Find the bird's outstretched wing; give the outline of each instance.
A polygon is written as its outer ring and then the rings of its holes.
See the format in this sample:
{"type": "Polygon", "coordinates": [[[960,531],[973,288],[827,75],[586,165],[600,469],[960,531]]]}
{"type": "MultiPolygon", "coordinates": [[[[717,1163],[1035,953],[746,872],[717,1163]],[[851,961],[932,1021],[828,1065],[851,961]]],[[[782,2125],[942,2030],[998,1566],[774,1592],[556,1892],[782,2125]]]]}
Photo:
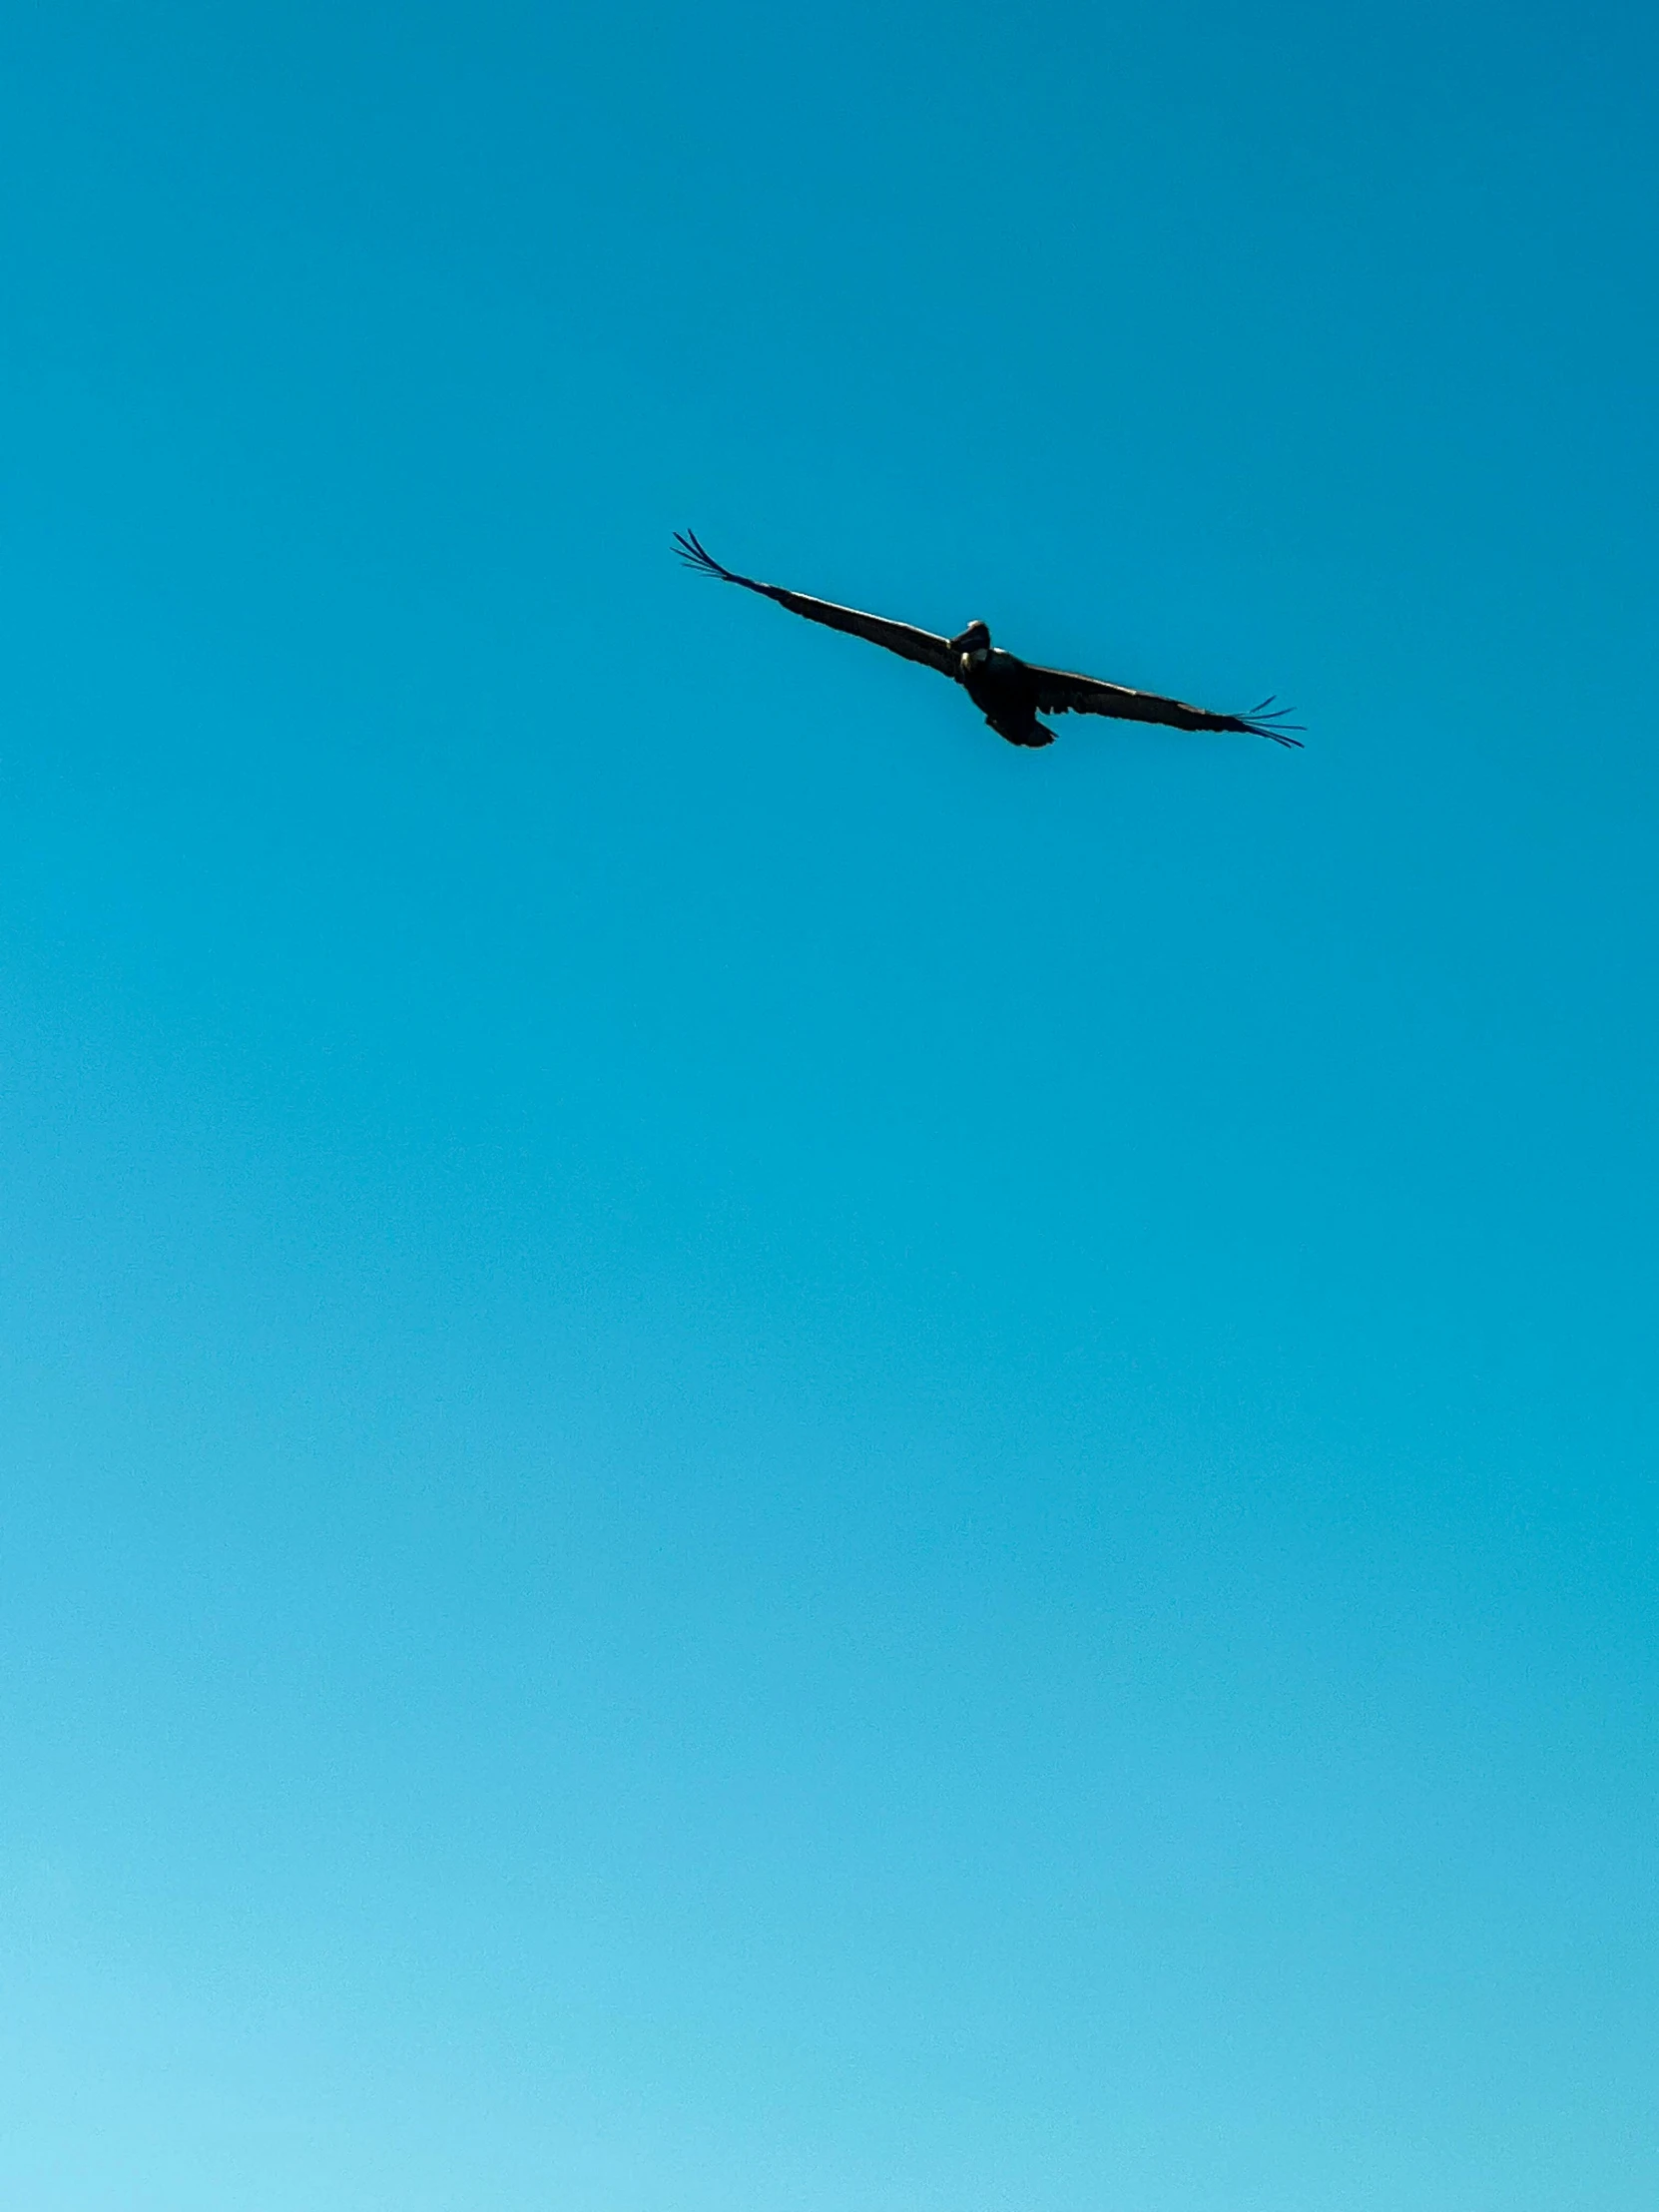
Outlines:
{"type": "Polygon", "coordinates": [[[946,676],[950,673],[949,640],[914,627],[757,581],[728,570],[715,561],[692,532],[675,533],[675,544],[685,562],[700,573],[732,583],[767,597],[802,617],[856,636],[946,676]]]}
{"type": "Polygon", "coordinates": [[[1030,672],[1036,683],[1036,706],[1038,713],[1081,713],[1160,724],[1190,731],[1228,732],[1259,735],[1287,747],[1300,747],[1299,727],[1283,720],[1289,710],[1275,707],[1271,697],[1246,715],[1232,715],[1200,709],[1166,697],[1060,671],[1033,667],[1030,672]]]}

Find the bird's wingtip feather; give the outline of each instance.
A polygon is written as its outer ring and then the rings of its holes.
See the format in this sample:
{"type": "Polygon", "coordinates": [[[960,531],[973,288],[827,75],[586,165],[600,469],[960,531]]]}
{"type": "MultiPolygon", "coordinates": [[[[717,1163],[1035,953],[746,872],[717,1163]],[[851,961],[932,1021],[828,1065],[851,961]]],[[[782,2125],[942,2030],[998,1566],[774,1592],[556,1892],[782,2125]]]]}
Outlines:
{"type": "Polygon", "coordinates": [[[728,573],[708,552],[694,531],[689,529],[682,531],[674,531],[673,535],[675,547],[679,555],[687,564],[702,573],[723,577],[728,573]]]}
{"type": "Polygon", "coordinates": [[[1246,730],[1288,747],[1302,749],[1301,731],[1306,727],[1288,721],[1292,709],[1275,705],[1276,695],[1270,695],[1241,719],[1246,730]]]}

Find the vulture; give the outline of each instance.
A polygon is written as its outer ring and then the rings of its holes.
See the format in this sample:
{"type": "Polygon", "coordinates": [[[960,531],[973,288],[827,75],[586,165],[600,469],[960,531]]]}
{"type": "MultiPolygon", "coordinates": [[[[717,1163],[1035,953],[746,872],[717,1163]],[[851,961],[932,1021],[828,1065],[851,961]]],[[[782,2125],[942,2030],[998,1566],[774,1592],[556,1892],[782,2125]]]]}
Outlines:
{"type": "Polygon", "coordinates": [[[993,645],[987,624],[976,620],[952,638],[751,579],[721,566],[690,530],[674,535],[679,555],[697,572],[763,595],[801,617],[861,638],[959,683],[992,730],[1012,745],[1033,749],[1051,744],[1055,735],[1036,718],[1070,712],[1166,725],[1180,730],[1251,734],[1294,748],[1302,742],[1271,697],[1245,715],[1213,712],[1153,693],[1031,664],[993,645]]]}

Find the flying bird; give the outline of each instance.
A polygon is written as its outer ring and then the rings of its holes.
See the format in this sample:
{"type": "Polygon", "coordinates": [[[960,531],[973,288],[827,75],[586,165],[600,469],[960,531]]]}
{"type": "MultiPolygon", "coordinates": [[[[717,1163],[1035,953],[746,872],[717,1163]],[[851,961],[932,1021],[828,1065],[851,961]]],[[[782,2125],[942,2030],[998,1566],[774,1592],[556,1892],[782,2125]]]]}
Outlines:
{"type": "Polygon", "coordinates": [[[1244,716],[1212,712],[1170,698],[1031,664],[993,645],[987,625],[977,620],[951,638],[751,579],[726,569],[711,556],[693,532],[674,533],[678,553],[695,571],[763,595],[803,618],[854,635],[960,683],[993,731],[1016,747],[1036,748],[1051,745],[1055,737],[1036,717],[1071,712],[1166,725],[1182,730],[1253,734],[1292,748],[1302,743],[1270,697],[1244,716]]]}

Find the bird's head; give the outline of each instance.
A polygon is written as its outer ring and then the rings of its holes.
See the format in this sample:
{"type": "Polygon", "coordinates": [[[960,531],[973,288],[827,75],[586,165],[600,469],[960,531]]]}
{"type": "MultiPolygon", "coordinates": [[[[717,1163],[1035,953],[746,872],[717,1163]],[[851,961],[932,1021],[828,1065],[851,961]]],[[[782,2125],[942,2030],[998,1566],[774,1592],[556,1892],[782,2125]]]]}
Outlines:
{"type": "Polygon", "coordinates": [[[951,650],[961,674],[965,676],[973,669],[984,665],[989,656],[991,645],[990,633],[986,624],[977,620],[972,622],[957,636],[951,640],[951,650]]]}

